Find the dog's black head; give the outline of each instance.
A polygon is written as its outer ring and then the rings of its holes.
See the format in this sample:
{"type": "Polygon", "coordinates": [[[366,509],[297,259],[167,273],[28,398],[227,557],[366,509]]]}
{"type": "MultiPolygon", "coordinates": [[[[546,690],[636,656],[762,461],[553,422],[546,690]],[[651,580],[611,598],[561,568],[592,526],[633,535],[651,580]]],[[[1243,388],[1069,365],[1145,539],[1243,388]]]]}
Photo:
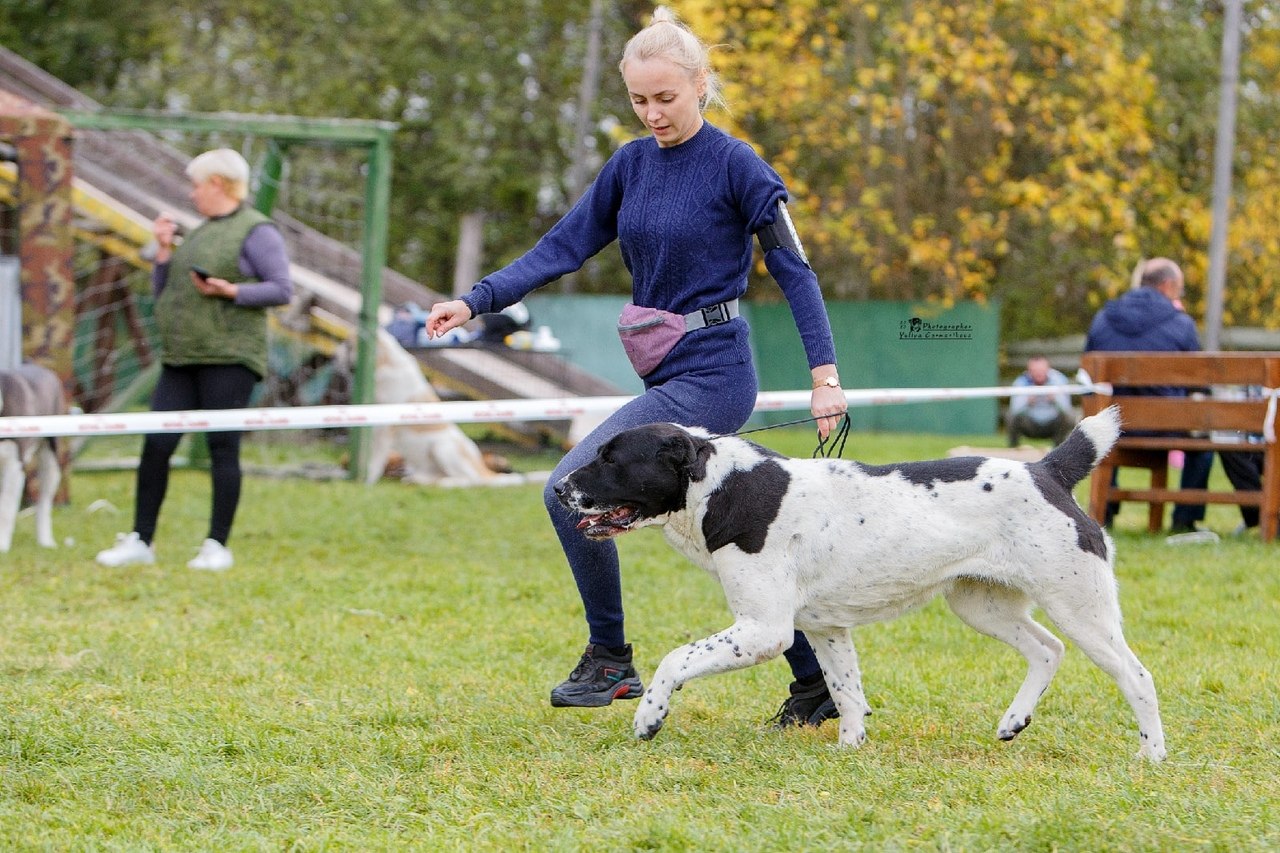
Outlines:
{"type": "Polygon", "coordinates": [[[683,508],[689,483],[704,478],[707,458],[715,451],[709,440],[674,424],[651,424],[624,431],[603,444],[592,461],[570,473],[554,486],[555,493],[565,507],[584,516],[577,527],[590,539],[607,539],[634,528],[645,526],[683,508]]]}

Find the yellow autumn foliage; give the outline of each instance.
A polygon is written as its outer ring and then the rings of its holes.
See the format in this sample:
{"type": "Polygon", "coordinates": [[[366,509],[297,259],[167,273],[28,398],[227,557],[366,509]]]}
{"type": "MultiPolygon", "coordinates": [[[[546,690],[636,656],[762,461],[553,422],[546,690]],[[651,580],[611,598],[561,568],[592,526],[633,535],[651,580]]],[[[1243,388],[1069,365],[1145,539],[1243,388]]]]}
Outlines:
{"type": "MultiPolygon", "coordinates": [[[[709,119],[755,145],[789,183],[793,212],[825,291],[833,297],[954,300],[999,297],[1016,312],[1005,328],[1030,335],[1080,331],[1101,301],[1128,286],[1130,270],[1143,254],[1177,254],[1186,268],[1193,311],[1202,300],[1211,202],[1202,187],[1188,187],[1161,131],[1156,59],[1126,43],[1125,1],[951,0],[833,4],[816,0],[680,0],[671,5],[706,42],[720,46],[714,57],[731,111],[709,119]]],[[[1237,198],[1250,212],[1231,221],[1232,279],[1227,315],[1230,323],[1280,325],[1280,143],[1248,137],[1237,198]]],[[[1280,19],[1251,31],[1251,61],[1272,68],[1280,80],[1280,19]]]]}

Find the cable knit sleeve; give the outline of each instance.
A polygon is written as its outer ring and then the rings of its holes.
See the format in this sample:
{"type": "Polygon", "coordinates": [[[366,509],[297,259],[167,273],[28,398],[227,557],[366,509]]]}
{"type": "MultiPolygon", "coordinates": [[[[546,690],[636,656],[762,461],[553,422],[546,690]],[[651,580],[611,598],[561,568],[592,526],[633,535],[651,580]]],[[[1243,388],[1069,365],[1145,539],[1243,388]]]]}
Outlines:
{"type": "Polygon", "coordinates": [[[617,218],[622,199],[624,147],[614,154],[578,201],[530,250],[507,266],[485,277],[462,298],[475,316],[500,310],[521,300],[532,291],[580,268],[589,259],[617,238],[617,218]]]}
{"type": "Polygon", "coordinates": [[[837,363],[833,336],[821,291],[816,276],[810,267],[796,254],[788,250],[776,249],[766,254],[765,260],[766,267],[781,288],[787,300],[803,343],[810,369],[820,365],[837,363]]]}
{"type": "MultiPolygon", "coordinates": [[[[828,316],[817,277],[804,258],[789,250],[778,248],[765,253],[766,267],[781,289],[788,302],[805,350],[809,368],[836,363],[835,346],[828,316]]],[[[780,176],[746,145],[742,144],[730,162],[732,187],[739,200],[740,208],[752,234],[776,221],[779,203],[787,201],[788,195],[780,176]]]]}

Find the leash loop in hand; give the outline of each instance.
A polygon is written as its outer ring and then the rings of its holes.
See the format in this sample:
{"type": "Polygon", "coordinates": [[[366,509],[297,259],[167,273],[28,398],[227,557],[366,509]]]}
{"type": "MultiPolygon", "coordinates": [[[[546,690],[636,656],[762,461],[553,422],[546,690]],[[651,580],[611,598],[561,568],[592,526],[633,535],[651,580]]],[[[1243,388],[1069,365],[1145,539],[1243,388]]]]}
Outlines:
{"type": "MultiPolygon", "coordinates": [[[[833,456],[839,458],[843,456],[844,449],[850,429],[850,419],[847,412],[839,416],[840,420],[835,430],[824,439],[820,436],[812,458],[829,458],[833,456]]],[[[739,436],[778,428],[815,422],[832,416],[825,415],[797,419],[767,426],[744,430],[740,430],[728,435],[739,436]]]]}
{"type": "Polygon", "coordinates": [[[840,416],[839,424],[825,439],[820,436],[812,458],[842,458],[845,446],[850,429],[850,419],[847,412],[840,416]]]}

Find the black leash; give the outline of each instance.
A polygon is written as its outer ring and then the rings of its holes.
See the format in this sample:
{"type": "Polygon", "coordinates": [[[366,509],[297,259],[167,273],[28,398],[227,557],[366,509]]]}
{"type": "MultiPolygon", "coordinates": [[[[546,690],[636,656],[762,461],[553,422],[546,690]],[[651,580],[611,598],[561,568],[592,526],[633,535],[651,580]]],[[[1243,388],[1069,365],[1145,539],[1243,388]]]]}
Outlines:
{"type": "MultiPolygon", "coordinates": [[[[850,428],[850,419],[847,412],[840,416],[840,420],[836,429],[830,433],[825,439],[819,436],[818,444],[811,458],[821,458],[842,457],[850,428]]],[[[768,426],[738,431],[729,435],[739,436],[789,426],[811,423],[831,416],[813,416],[779,423],[768,426]]]]}

